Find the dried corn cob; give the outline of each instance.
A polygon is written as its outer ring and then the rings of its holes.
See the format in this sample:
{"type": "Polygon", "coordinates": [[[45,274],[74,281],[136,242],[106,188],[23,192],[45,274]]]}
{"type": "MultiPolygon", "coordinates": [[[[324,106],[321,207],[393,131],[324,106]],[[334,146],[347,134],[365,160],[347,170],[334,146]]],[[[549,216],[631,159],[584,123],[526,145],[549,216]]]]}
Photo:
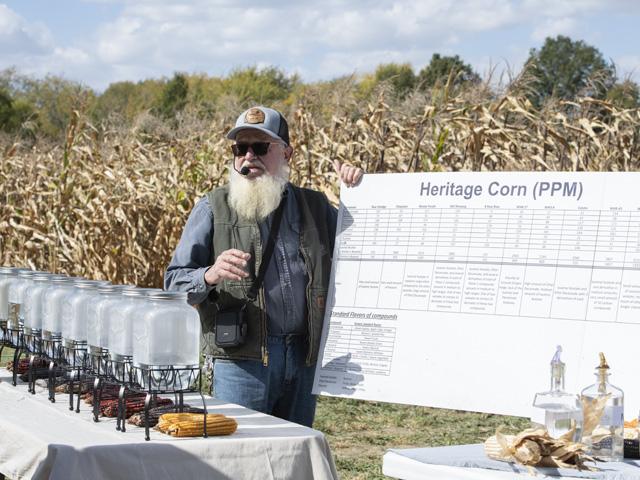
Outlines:
{"type": "MultiPolygon", "coordinates": [[[[49,367],[42,367],[34,369],[33,374],[33,379],[41,379],[49,377],[49,367]]],[[[29,381],[28,373],[24,373],[18,376],[24,383],[29,381]]],[[[57,377],[63,373],[58,369],[54,369],[54,375],[57,377]]]]}
{"type": "MultiPolygon", "coordinates": [[[[169,423],[183,421],[194,421],[203,420],[203,416],[194,413],[186,412],[173,412],[162,415],[161,419],[165,422],[169,423]]],[[[208,417],[212,418],[219,417],[223,417],[223,414],[208,414],[208,417]]]]}
{"type": "MultiPolygon", "coordinates": [[[[127,397],[126,402],[126,415],[129,416],[140,411],[144,410],[145,400],[145,394],[140,395],[136,394],[136,396],[127,397]]],[[[116,417],[118,412],[118,399],[110,399],[105,402],[101,402],[100,409],[102,415],[108,417],[116,417]]],[[[173,401],[165,398],[158,398],[153,405],[160,406],[164,406],[173,405],[173,401]]]]}
{"type": "MultiPolygon", "coordinates": [[[[173,412],[171,413],[166,413],[160,416],[158,422],[157,429],[166,434],[168,429],[172,424],[182,421],[193,422],[199,421],[202,425],[203,421],[203,413],[198,414],[189,412],[173,412]]],[[[217,417],[224,417],[220,414],[208,414],[207,416],[212,418],[217,417]]]]}
{"type": "MultiPolygon", "coordinates": [[[[204,420],[202,414],[178,413],[176,414],[166,414],[161,416],[158,426],[159,430],[176,437],[185,437],[200,436],[204,434],[204,420]]],[[[208,414],[206,422],[207,430],[207,435],[229,435],[233,433],[237,430],[237,422],[233,419],[220,414],[208,414]]]]}
{"type": "MultiPolygon", "coordinates": [[[[120,387],[117,385],[105,385],[102,390],[100,397],[101,401],[113,399],[117,399],[118,397],[120,387]]],[[[82,397],[86,403],[93,405],[93,389],[90,389],[89,392],[82,397]]],[[[145,395],[143,394],[137,394],[140,395],[145,395]]]]}
{"type": "MultiPolygon", "coordinates": [[[[19,360],[17,367],[17,374],[23,374],[28,372],[29,365],[30,359],[28,358],[23,358],[19,360]]],[[[47,367],[48,369],[49,362],[41,358],[36,358],[33,364],[34,368],[43,368],[47,367]]],[[[7,370],[13,371],[13,361],[9,361],[6,365],[7,370]]]]}
{"type": "MultiPolygon", "coordinates": [[[[168,405],[153,408],[149,410],[148,417],[149,427],[155,427],[158,423],[160,416],[167,413],[176,413],[176,405],[168,405]]],[[[128,423],[138,426],[144,426],[145,424],[144,414],[142,411],[132,415],[128,420],[128,423]]],[[[186,404],[182,407],[184,413],[203,413],[203,409],[191,407],[186,404]]]]}
{"type": "MultiPolygon", "coordinates": [[[[161,415],[158,420],[158,424],[155,428],[163,433],[169,433],[169,429],[174,425],[180,422],[190,422],[194,424],[198,421],[201,429],[204,422],[203,417],[203,411],[198,414],[192,413],[187,412],[188,415],[197,415],[201,418],[199,420],[189,417],[185,416],[181,418],[175,417],[171,418],[173,419],[162,418],[166,415],[177,415],[175,414],[169,414],[161,415]]],[[[212,413],[207,415],[208,419],[206,420],[209,421],[211,417],[222,417],[224,416],[217,413],[212,413]]]]}
{"type": "MultiPolygon", "coordinates": [[[[89,391],[92,386],[91,383],[83,382],[79,385],[75,381],[73,385],[73,390],[74,394],[78,394],[78,387],[81,386],[81,393],[83,394],[89,391]]],[[[56,393],[65,393],[63,394],[69,393],[69,385],[65,382],[55,388],[56,393]]]]}
{"type": "MultiPolygon", "coordinates": [[[[204,422],[182,421],[183,422],[172,423],[167,432],[171,435],[177,437],[181,437],[202,436],[204,432],[203,426],[204,422]]],[[[237,430],[237,424],[235,420],[227,417],[207,419],[207,435],[229,435],[233,433],[237,430]]]]}

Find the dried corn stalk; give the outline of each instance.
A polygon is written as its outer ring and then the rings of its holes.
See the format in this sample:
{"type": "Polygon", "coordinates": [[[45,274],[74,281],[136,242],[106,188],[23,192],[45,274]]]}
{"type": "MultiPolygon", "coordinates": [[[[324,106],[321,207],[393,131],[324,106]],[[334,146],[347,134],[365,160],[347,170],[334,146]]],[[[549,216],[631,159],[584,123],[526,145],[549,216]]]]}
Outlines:
{"type": "MultiPolygon", "coordinates": [[[[184,116],[177,129],[142,115],[130,129],[117,124],[93,127],[83,115],[74,115],[66,136],[58,145],[41,141],[33,146],[17,143],[14,136],[0,135],[0,256],[2,263],[144,286],[161,286],[164,270],[179,239],[190,210],[202,194],[225,181],[229,164],[228,141],[223,136],[240,109],[231,103],[210,121],[184,116]]],[[[463,170],[502,171],[552,170],[631,171],[640,169],[640,109],[622,109],[610,103],[582,97],[573,102],[550,102],[540,111],[517,89],[496,95],[481,89],[443,94],[439,91],[412,95],[398,104],[385,99],[362,100],[356,82],[345,81],[329,91],[310,86],[302,98],[282,109],[291,122],[290,136],[297,152],[290,161],[292,183],[323,191],[337,204],[339,184],[331,161],[349,162],[372,172],[454,171],[463,170]]]]}

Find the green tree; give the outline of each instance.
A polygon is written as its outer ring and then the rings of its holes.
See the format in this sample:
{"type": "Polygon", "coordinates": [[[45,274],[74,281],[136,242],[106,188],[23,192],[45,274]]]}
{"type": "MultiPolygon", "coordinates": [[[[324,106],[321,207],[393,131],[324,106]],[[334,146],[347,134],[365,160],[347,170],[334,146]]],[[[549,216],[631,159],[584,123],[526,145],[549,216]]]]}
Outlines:
{"type": "Polygon", "coordinates": [[[223,82],[223,91],[236,97],[241,104],[245,105],[250,103],[271,104],[277,101],[281,101],[286,99],[300,80],[296,75],[288,76],[276,67],[272,67],[261,69],[254,67],[234,70],[223,82]]]}
{"type": "Polygon", "coordinates": [[[395,93],[401,98],[403,98],[415,88],[416,78],[413,70],[410,64],[406,63],[402,64],[392,63],[387,64],[382,64],[377,67],[373,77],[374,84],[377,85],[386,82],[392,86],[395,93]]]}
{"type": "Polygon", "coordinates": [[[0,90],[0,129],[1,129],[6,131],[9,123],[13,117],[13,103],[12,99],[8,93],[4,90],[0,90]]]}
{"type": "Polygon", "coordinates": [[[628,79],[623,82],[617,83],[608,91],[606,99],[618,107],[628,109],[640,107],[640,89],[637,83],[636,83],[628,79]]]}
{"type": "Polygon", "coordinates": [[[574,41],[564,35],[554,38],[547,37],[541,49],[531,49],[525,67],[530,68],[535,79],[537,95],[533,100],[539,105],[545,98],[552,97],[567,99],[575,98],[578,94],[590,96],[597,98],[604,98],[608,90],[612,87],[616,80],[613,65],[605,61],[600,51],[582,41],[574,41]]]}
{"type": "Polygon", "coordinates": [[[165,86],[162,93],[157,110],[160,115],[166,118],[170,118],[175,117],[176,113],[180,112],[187,104],[189,90],[188,81],[186,75],[176,72],[171,80],[165,86]]]}
{"type": "Polygon", "coordinates": [[[453,79],[453,85],[458,86],[471,82],[476,83],[480,81],[479,75],[474,71],[470,65],[463,62],[458,55],[450,56],[443,56],[434,52],[428,65],[419,72],[417,80],[420,89],[425,90],[433,87],[437,85],[441,85],[447,82],[451,75],[453,79]]]}
{"type": "Polygon", "coordinates": [[[210,77],[205,74],[195,74],[189,76],[189,95],[188,104],[196,107],[199,114],[211,117],[217,110],[219,98],[225,93],[224,88],[224,80],[218,77],[210,77]]]}
{"type": "Polygon", "coordinates": [[[0,88],[0,130],[11,133],[19,131],[27,120],[34,119],[35,117],[33,106],[24,100],[20,99],[15,100],[5,91],[0,88]]]}
{"type": "MultiPolygon", "coordinates": [[[[111,83],[104,92],[98,96],[91,112],[93,118],[98,121],[106,119],[113,114],[129,122],[131,122],[144,106],[140,105],[139,97],[142,89],[140,85],[129,81],[111,83]]],[[[154,105],[152,103],[145,107],[150,108],[154,105]]]]}
{"type": "Polygon", "coordinates": [[[0,72],[0,88],[8,94],[12,102],[13,119],[10,127],[4,127],[14,130],[22,126],[26,120],[32,120],[31,128],[32,132],[52,138],[62,138],[74,110],[82,111],[95,100],[93,91],[79,83],[57,76],[49,75],[41,79],[19,74],[13,69],[7,69],[0,72]]]}

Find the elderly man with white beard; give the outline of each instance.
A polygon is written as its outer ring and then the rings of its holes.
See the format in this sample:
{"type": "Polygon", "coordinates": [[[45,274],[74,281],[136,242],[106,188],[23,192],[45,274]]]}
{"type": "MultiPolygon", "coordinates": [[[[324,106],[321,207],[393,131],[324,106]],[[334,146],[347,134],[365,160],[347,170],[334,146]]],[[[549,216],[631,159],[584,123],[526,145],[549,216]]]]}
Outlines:
{"type": "MultiPolygon", "coordinates": [[[[231,147],[234,157],[229,183],[208,193],[196,203],[188,219],[181,238],[165,274],[165,288],[188,292],[189,302],[198,308],[201,320],[203,353],[213,360],[213,390],[214,397],[308,426],[312,426],[317,399],[311,393],[327,296],[338,212],[322,193],[292,185],[289,181],[289,161],[294,153],[289,140],[288,125],[281,112],[258,105],[242,113],[226,137],[236,142],[231,147]],[[268,262],[261,262],[270,248],[272,253],[268,262]]],[[[361,169],[335,162],[334,166],[346,186],[356,186],[364,173],[361,169]]]]}

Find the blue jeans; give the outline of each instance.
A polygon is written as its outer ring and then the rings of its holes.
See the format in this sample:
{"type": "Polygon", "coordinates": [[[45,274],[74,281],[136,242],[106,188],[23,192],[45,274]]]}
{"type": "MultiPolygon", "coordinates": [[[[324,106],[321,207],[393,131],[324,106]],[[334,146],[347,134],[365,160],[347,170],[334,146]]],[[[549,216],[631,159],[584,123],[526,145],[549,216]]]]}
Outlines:
{"type": "Polygon", "coordinates": [[[268,366],[264,366],[261,361],[216,359],[214,363],[213,376],[213,390],[216,398],[233,403],[303,425],[311,427],[314,418],[316,405],[316,396],[311,393],[316,366],[305,366],[308,344],[305,336],[288,335],[290,336],[267,336],[267,345],[269,356],[268,366]]]}

